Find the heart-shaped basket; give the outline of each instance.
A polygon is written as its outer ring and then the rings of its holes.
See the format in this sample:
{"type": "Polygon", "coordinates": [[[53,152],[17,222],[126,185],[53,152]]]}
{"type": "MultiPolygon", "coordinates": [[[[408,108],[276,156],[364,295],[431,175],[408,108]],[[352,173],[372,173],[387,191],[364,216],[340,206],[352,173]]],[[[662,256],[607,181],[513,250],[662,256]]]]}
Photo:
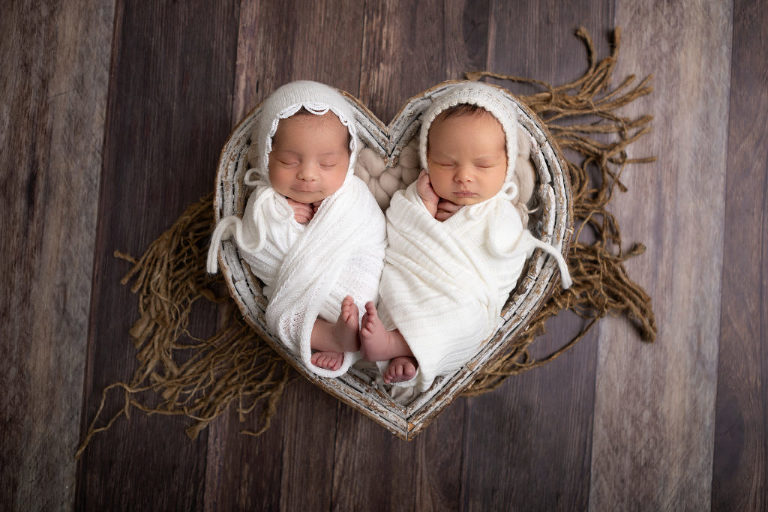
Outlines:
{"type": "MultiPolygon", "coordinates": [[[[223,242],[220,255],[221,269],[230,292],[248,323],[286,360],[308,380],[376,421],[402,439],[410,440],[423,429],[467,386],[472,383],[476,374],[504,352],[505,348],[517,335],[526,329],[534,314],[547,298],[557,279],[557,264],[539,249],[529,259],[503,310],[498,328],[467,364],[456,372],[437,378],[429,389],[405,400],[393,398],[390,387],[383,384],[374,365],[356,365],[346,374],[337,378],[324,378],[313,373],[268,330],[265,318],[267,301],[262,292],[263,283],[253,275],[240,256],[234,243],[230,240],[223,242]]],[[[531,142],[531,158],[537,179],[528,229],[541,240],[561,249],[563,256],[567,254],[572,228],[572,213],[570,185],[559,150],[539,118],[510,93],[502,89],[516,107],[521,131],[531,142]]],[[[388,183],[388,190],[407,187],[403,173],[387,172],[395,169],[400,153],[419,131],[421,116],[434,97],[441,95],[452,82],[444,82],[411,98],[387,127],[358,100],[349,94],[344,94],[352,106],[359,126],[358,135],[364,145],[378,153],[387,163],[381,176],[364,176],[382,206],[382,184],[388,183]]],[[[214,207],[216,221],[228,215],[242,215],[249,190],[242,181],[248,166],[247,155],[252,131],[260,109],[256,106],[234,130],[222,150],[216,180],[214,207]]]]}

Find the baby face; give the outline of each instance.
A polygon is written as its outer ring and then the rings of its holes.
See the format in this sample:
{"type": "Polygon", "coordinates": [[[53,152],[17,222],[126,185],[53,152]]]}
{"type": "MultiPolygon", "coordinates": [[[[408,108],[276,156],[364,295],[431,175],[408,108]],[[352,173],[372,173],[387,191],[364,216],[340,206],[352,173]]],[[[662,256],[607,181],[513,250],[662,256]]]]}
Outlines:
{"type": "Polygon", "coordinates": [[[427,159],[430,180],[434,190],[441,198],[461,206],[472,205],[489,199],[498,193],[505,181],[507,167],[506,138],[502,127],[495,117],[486,111],[480,110],[476,112],[450,116],[442,119],[438,116],[429,129],[427,159]]]}
{"type": "Polygon", "coordinates": [[[321,116],[310,114],[300,114],[281,120],[273,139],[272,150],[269,155],[269,178],[274,189],[279,193],[289,198],[302,203],[313,203],[321,201],[338,190],[344,182],[350,161],[349,142],[349,132],[333,113],[329,112],[321,116]]]}

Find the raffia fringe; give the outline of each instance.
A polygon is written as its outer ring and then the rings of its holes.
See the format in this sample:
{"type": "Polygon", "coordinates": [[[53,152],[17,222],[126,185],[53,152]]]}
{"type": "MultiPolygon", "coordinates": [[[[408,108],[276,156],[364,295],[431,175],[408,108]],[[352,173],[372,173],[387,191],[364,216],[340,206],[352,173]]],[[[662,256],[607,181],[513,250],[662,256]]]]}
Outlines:
{"type": "MultiPolygon", "coordinates": [[[[131,290],[139,296],[139,318],[129,332],[136,346],[139,365],[130,383],[117,382],[104,389],[98,410],[76,455],[80,456],[94,435],[109,428],[121,415],[128,417],[132,407],[149,414],[186,415],[196,422],[186,430],[192,439],[235,401],[241,422],[261,404],[261,426],[255,431],[243,430],[245,434],[258,435],[267,429],[286,384],[296,373],[243,322],[230,298],[219,298],[214,291],[223,284],[220,276],[208,276],[204,267],[213,224],[213,194],[190,206],[167,232],[154,241],[139,261],[120,253],[114,254],[134,264],[121,283],[134,282],[131,290]],[[187,330],[192,307],[201,298],[230,310],[217,333],[205,339],[194,338],[187,330]],[[122,390],[123,406],[101,427],[99,421],[111,390],[122,390]]],[[[573,196],[573,208],[577,231],[567,259],[574,283],[568,291],[556,290],[536,315],[527,330],[493,364],[483,369],[463,394],[468,397],[496,389],[508,377],[550,362],[581,340],[598,319],[608,314],[626,316],[644,341],[654,341],[657,331],[650,298],[626,273],[624,261],[645,251],[643,244],[634,244],[628,252],[622,251],[622,240],[617,220],[606,208],[616,189],[627,191],[619,179],[626,164],[652,162],[654,158],[628,158],[626,148],[650,130],[651,116],[627,118],[614,111],[651,92],[650,76],[633,86],[635,76],[630,76],[613,89],[608,88],[618,57],[620,30],[615,29],[612,54],[596,63],[592,40],[582,27],[576,32],[587,48],[589,68],[579,80],[556,87],[541,81],[483,71],[466,73],[467,80],[491,78],[533,85],[543,91],[519,98],[543,120],[559,147],[565,152],[573,196]],[[544,330],[545,321],[567,308],[584,319],[582,331],[556,351],[536,361],[528,347],[544,330]],[[586,229],[592,236],[581,236],[586,229]]]]}
{"type": "Polygon", "coordinates": [[[585,74],[578,80],[556,87],[542,81],[482,71],[466,73],[466,79],[475,80],[487,77],[532,85],[544,91],[519,98],[543,120],[559,147],[565,152],[572,189],[574,218],[577,229],[568,257],[568,264],[574,284],[567,290],[557,289],[529,325],[528,329],[510,345],[505,354],[483,370],[463,394],[467,396],[479,395],[497,388],[507,377],[542,365],[553,360],[572,347],[595,325],[596,320],[606,315],[626,316],[637,330],[642,340],[651,342],[655,339],[657,331],[650,298],[644,290],[630,279],[624,266],[626,260],[645,251],[645,245],[635,243],[626,253],[622,249],[622,238],[617,220],[606,208],[616,189],[626,193],[627,187],[619,180],[626,164],[654,162],[654,157],[629,159],[626,151],[628,146],[650,131],[651,116],[631,118],[616,114],[616,110],[652,92],[651,75],[635,84],[635,75],[627,76],[615,89],[608,86],[617,61],[620,42],[620,28],[613,33],[613,49],[610,56],[596,63],[592,39],[583,27],[575,34],[585,42],[589,66],[585,74]],[[535,338],[543,333],[547,319],[568,308],[584,319],[585,323],[579,333],[555,352],[536,360],[528,350],[535,338]]]}

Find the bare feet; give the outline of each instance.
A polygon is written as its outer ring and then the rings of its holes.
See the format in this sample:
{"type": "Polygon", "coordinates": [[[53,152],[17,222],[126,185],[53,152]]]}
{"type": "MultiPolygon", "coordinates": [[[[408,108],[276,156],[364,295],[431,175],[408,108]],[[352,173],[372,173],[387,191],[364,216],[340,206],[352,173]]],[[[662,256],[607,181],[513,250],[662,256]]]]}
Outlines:
{"type": "Polygon", "coordinates": [[[385,383],[389,384],[411,380],[415,376],[418,365],[414,357],[397,357],[390,362],[383,376],[385,383]]]}
{"type": "Polygon", "coordinates": [[[366,359],[370,361],[382,361],[405,356],[414,356],[402,335],[398,330],[387,331],[380,318],[373,302],[368,302],[365,306],[366,312],[363,316],[360,334],[360,344],[361,355],[366,359]]]}
{"type": "Polygon", "coordinates": [[[347,296],[342,300],[341,312],[336,322],[333,327],[333,334],[343,352],[355,352],[359,350],[360,346],[358,333],[359,325],[359,311],[357,306],[351,296],[347,296]]]}
{"type": "Polygon", "coordinates": [[[311,362],[317,366],[331,370],[337,370],[343,361],[343,352],[355,352],[359,350],[360,346],[358,334],[358,321],[359,311],[351,296],[346,296],[342,302],[340,315],[335,323],[331,323],[319,318],[315,322],[311,336],[311,348],[316,351],[311,358],[311,362]]]}
{"type": "Polygon", "coordinates": [[[325,352],[315,352],[311,357],[311,361],[314,365],[328,370],[335,371],[341,367],[343,360],[344,354],[340,352],[323,351],[325,352]]]}

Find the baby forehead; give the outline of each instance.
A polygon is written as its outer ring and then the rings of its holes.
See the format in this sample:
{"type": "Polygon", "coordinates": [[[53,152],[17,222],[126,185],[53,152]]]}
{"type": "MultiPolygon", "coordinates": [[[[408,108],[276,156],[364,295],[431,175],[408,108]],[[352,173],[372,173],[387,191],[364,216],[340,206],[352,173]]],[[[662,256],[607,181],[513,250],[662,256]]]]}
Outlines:
{"type": "Polygon", "coordinates": [[[323,114],[315,114],[302,109],[289,117],[280,120],[273,137],[273,142],[291,140],[297,138],[304,138],[310,136],[315,139],[347,141],[351,138],[351,134],[349,130],[333,112],[329,111],[323,114]]]}
{"type": "Polygon", "coordinates": [[[435,117],[428,130],[428,142],[433,140],[437,136],[466,132],[467,136],[479,131],[494,138],[499,137],[506,140],[504,129],[500,121],[489,111],[481,107],[470,104],[461,104],[445,110],[435,117]]]}
{"type": "Polygon", "coordinates": [[[482,107],[472,104],[460,104],[444,110],[437,115],[429,126],[428,134],[431,135],[434,129],[443,125],[449,124],[458,128],[467,127],[474,125],[480,122],[489,127],[497,128],[503,132],[503,127],[501,123],[494,114],[482,107]]]}
{"type": "Polygon", "coordinates": [[[302,108],[290,116],[279,120],[277,129],[301,125],[321,128],[326,129],[335,129],[339,131],[348,131],[336,114],[329,110],[323,114],[312,113],[302,108]]]}

